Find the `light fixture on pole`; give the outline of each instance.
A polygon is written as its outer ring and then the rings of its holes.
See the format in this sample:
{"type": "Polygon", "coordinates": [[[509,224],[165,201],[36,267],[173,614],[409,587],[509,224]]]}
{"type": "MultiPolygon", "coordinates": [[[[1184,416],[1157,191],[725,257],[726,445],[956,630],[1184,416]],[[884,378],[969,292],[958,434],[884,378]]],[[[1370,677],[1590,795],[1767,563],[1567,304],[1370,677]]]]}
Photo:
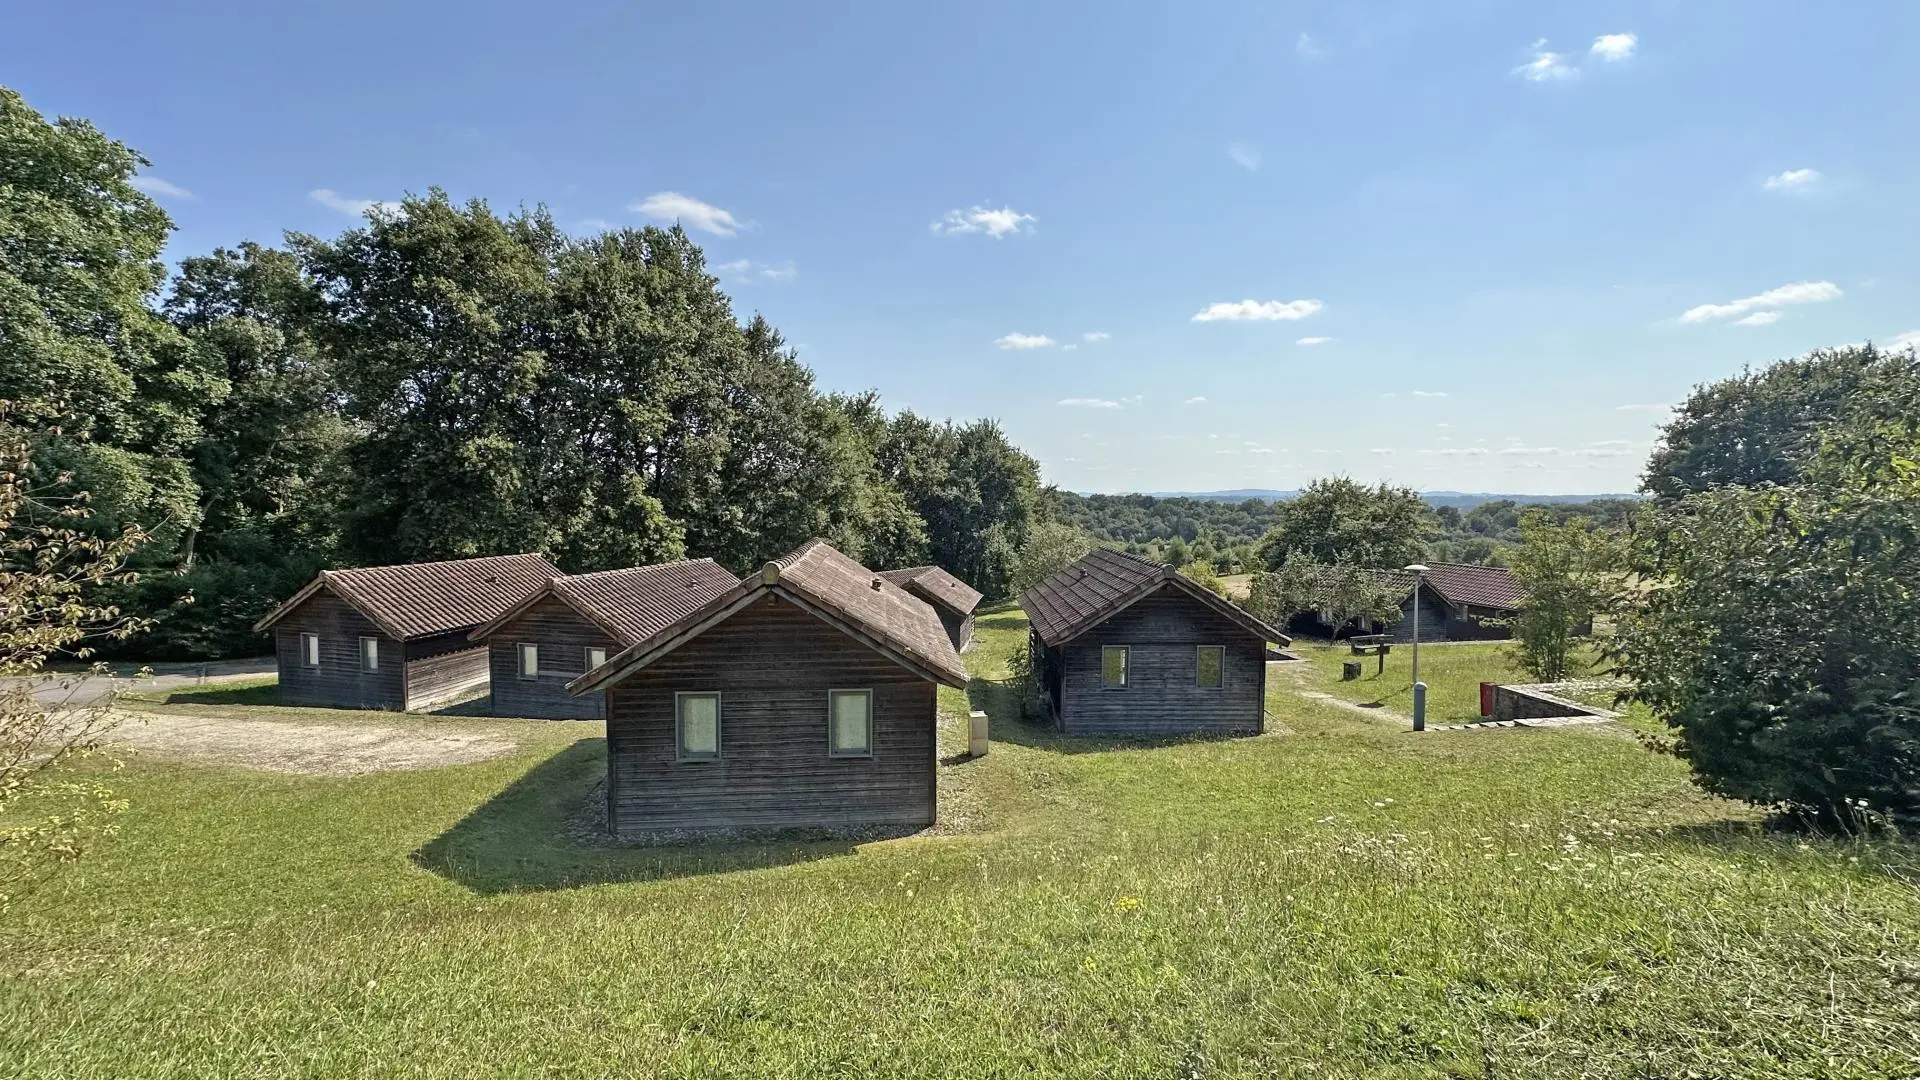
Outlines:
{"type": "Polygon", "coordinates": [[[1412,603],[1412,656],[1413,726],[1416,731],[1424,730],[1425,724],[1426,686],[1419,681],[1418,658],[1420,619],[1420,585],[1424,574],[1430,568],[1416,562],[1403,568],[1415,575],[1412,603]]]}

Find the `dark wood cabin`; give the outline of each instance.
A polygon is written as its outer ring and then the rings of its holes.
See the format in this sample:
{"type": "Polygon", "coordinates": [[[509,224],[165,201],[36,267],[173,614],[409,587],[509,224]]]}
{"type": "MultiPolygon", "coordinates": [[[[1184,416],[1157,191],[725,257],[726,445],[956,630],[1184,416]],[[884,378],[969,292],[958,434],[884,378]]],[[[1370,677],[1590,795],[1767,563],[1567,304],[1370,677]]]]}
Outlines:
{"type": "MultiPolygon", "coordinates": [[[[1498,621],[1515,617],[1525,594],[1508,569],[1474,564],[1436,563],[1420,574],[1418,594],[1420,636],[1423,641],[1503,640],[1512,636],[1509,628],[1498,621]]],[[[1309,612],[1291,619],[1288,629],[1315,636],[1335,637],[1350,633],[1384,634],[1393,642],[1411,642],[1414,628],[1415,572],[1403,570],[1372,570],[1405,591],[1399,621],[1387,626],[1372,624],[1334,628],[1325,617],[1309,612]]]]}
{"type": "Polygon", "coordinates": [[[1071,735],[1150,738],[1199,734],[1249,734],[1264,731],[1267,643],[1289,644],[1290,639],[1223,598],[1166,566],[1114,551],[1098,550],[1024,593],[1019,599],[1031,622],[1030,646],[1033,665],[1061,732],[1071,735]]]}
{"type": "Polygon", "coordinates": [[[976,610],[982,599],[982,594],[943,568],[935,565],[879,572],[882,578],[925,600],[934,607],[956,650],[964,651],[971,645],[976,610]]]}
{"type": "Polygon", "coordinates": [[[739,583],[739,579],[708,558],[553,578],[509,610],[472,631],[470,638],[490,649],[492,711],[494,715],[562,719],[601,719],[603,699],[598,695],[575,696],[567,692],[567,684],[739,583]]]}
{"type": "Polygon", "coordinates": [[[615,835],[637,839],[660,831],[926,825],[935,821],[937,800],[937,687],[967,685],[965,669],[932,606],[815,539],[622,652],[568,686],[578,696],[603,696],[608,738],[608,815],[615,835]]]}
{"type": "Polygon", "coordinates": [[[434,707],[485,690],[489,676],[487,649],[468,640],[474,627],[493,618],[560,573],[540,555],[524,554],[451,561],[325,571],[254,625],[254,631],[273,634],[279,678],[277,695],[281,704],[362,709],[416,710],[434,707]]]}

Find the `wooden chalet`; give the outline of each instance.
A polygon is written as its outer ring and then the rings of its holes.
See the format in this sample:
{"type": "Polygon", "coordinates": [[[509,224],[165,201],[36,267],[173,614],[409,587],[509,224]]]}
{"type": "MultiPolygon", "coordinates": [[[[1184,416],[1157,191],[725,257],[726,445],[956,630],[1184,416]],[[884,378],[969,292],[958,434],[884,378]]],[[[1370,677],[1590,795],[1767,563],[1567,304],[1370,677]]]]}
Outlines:
{"type": "MultiPolygon", "coordinates": [[[[1475,564],[1435,563],[1421,575],[1418,593],[1420,634],[1423,641],[1501,640],[1511,637],[1509,628],[1497,622],[1516,616],[1525,594],[1509,569],[1475,564]]],[[[1406,642],[1413,638],[1414,572],[1402,570],[1371,570],[1403,591],[1400,620],[1392,624],[1333,627],[1326,618],[1313,612],[1297,616],[1289,622],[1289,628],[1308,634],[1336,636],[1345,631],[1385,635],[1389,641],[1406,642]]]]}
{"type": "Polygon", "coordinates": [[[494,715],[564,719],[601,719],[603,702],[598,694],[578,698],[567,692],[567,684],[604,663],[608,657],[649,636],[739,583],[738,578],[708,558],[553,578],[512,607],[471,632],[470,639],[490,649],[492,711],[494,715]]]}
{"type": "Polygon", "coordinates": [[[1019,601],[1031,621],[1030,644],[1035,674],[1047,694],[1057,724],[1065,734],[1129,737],[1159,737],[1201,733],[1240,734],[1264,731],[1267,643],[1287,644],[1290,639],[1212,591],[1178,574],[1172,567],[1114,551],[1098,550],[1022,594],[1019,601]]]}
{"type": "Polygon", "coordinates": [[[254,625],[254,631],[273,634],[279,675],[278,692],[280,704],[365,709],[410,710],[428,708],[472,694],[488,685],[488,650],[468,640],[471,630],[511,607],[560,573],[540,555],[523,554],[450,561],[325,571],[254,625]]]}
{"type": "Polygon", "coordinates": [[[921,598],[933,606],[956,650],[963,651],[970,646],[974,628],[975,611],[983,598],[981,593],[941,567],[932,565],[879,572],[879,576],[921,598]]]}
{"type": "Polygon", "coordinates": [[[664,831],[931,824],[936,814],[937,686],[965,687],[967,673],[933,607],[816,539],[630,646],[568,686],[572,694],[602,696],[608,743],[608,814],[615,834],[633,838],[664,831]]]}

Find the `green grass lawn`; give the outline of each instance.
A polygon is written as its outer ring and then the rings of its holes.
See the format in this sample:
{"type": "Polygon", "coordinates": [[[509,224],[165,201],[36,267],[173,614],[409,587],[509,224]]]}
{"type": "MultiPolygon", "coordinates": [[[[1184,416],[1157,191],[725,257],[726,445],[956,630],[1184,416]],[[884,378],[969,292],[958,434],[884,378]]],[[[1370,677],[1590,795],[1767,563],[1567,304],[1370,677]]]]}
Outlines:
{"type": "MultiPolygon", "coordinates": [[[[114,782],[131,803],[122,831],[0,918],[0,1076],[280,1076],[1463,1077],[1620,1076],[1880,1077],[1913,1075],[1920,1057],[1920,863],[1911,847],[1765,834],[1745,809],[1699,793],[1681,765],[1608,728],[1413,734],[1301,696],[1294,677],[1274,677],[1269,708],[1289,734],[1147,746],[1066,741],[1006,717],[1007,694],[978,685],[973,698],[996,713],[992,753],[941,767],[948,832],[879,843],[772,843],[602,851],[571,827],[604,764],[599,724],[438,718],[421,723],[499,725],[521,741],[515,755],[441,770],[333,778],[136,762],[114,782]]],[[[1017,611],[981,617],[975,673],[994,676],[1025,627],[1017,611]]],[[[275,720],[270,705],[177,701],[156,708],[275,720]]],[[[957,750],[966,695],[950,693],[943,754],[957,750]]]]}
{"type": "MultiPolygon", "coordinates": [[[[1483,681],[1501,683],[1523,683],[1532,681],[1511,658],[1511,646],[1505,642],[1423,643],[1420,650],[1420,678],[1428,684],[1428,721],[1435,724],[1479,721],[1479,684],[1483,681]]],[[[1300,639],[1288,650],[1311,663],[1314,688],[1353,702],[1385,708],[1405,717],[1412,714],[1412,647],[1408,644],[1395,644],[1385,659],[1384,674],[1379,656],[1354,657],[1346,641],[1333,644],[1300,639]],[[1342,662],[1356,660],[1363,665],[1360,679],[1341,681],[1342,662]]]]}

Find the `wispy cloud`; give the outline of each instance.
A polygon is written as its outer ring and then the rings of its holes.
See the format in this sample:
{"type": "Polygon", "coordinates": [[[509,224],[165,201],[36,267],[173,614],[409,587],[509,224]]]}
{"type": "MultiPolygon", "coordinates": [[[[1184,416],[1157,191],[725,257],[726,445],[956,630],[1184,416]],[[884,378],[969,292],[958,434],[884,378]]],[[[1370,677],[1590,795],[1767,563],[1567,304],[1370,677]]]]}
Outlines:
{"type": "Polygon", "coordinates": [[[998,348],[1004,350],[1028,350],[1052,347],[1057,343],[1047,335],[1032,335],[1015,332],[994,340],[993,344],[998,348]]]}
{"type": "Polygon", "coordinates": [[[1417,398],[1445,398],[1449,396],[1447,392],[1439,391],[1417,390],[1413,390],[1410,395],[1417,398]]]}
{"type": "Polygon", "coordinates": [[[1632,33],[1603,34],[1595,39],[1590,50],[1591,55],[1606,62],[1616,62],[1625,60],[1632,56],[1637,48],[1637,36],[1632,33]]]}
{"type": "Polygon", "coordinates": [[[629,210],[657,220],[680,222],[683,226],[722,236],[734,236],[744,225],[732,212],[679,192],[665,191],[656,193],[629,205],[629,210]]]}
{"type": "Polygon", "coordinates": [[[1228,156],[1237,164],[1248,171],[1256,171],[1260,168],[1262,161],[1261,155],[1257,148],[1242,142],[1237,142],[1230,145],[1227,149],[1228,156]]]}
{"type": "Polygon", "coordinates": [[[578,228],[585,231],[604,232],[614,230],[615,226],[612,222],[599,218],[585,218],[576,223],[578,228]]]}
{"type": "Polygon", "coordinates": [[[1295,53],[1303,59],[1312,59],[1323,55],[1323,49],[1309,33],[1302,31],[1298,36],[1295,43],[1295,53]]]}
{"type": "Polygon", "coordinates": [[[1763,182],[1764,190],[1798,192],[1810,190],[1819,184],[1824,177],[1819,171],[1811,168],[1801,168],[1784,171],[1767,177],[1763,182]]]}
{"type": "Polygon", "coordinates": [[[1013,233],[1032,232],[1031,225],[1036,219],[1033,215],[1019,212],[1007,207],[996,209],[980,206],[952,210],[929,226],[933,234],[951,236],[983,233],[988,236],[997,239],[1013,233]]]}
{"type": "Polygon", "coordinates": [[[1091,343],[1095,343],[1108,340],[1111,336],[1108,332],[1100,331],[1090,331],[1082,334],[1082,339],[1086,342],[1091,343]]]}
{"type": "Polygon", "coordinates": [[[1839,298],[1844,292],[1830,281],[1803,281],[1778,287],[1762,293],[1721,304],[1703,304],[1690,309],[1681,315],[1681,321],[1689,324],[1746,314],[1757,309],[1774,308],[1785,305],[1824,302],[1839,298]]]}
{"type": "Polygon", "coordinates": [[[1191,321],[1257,321],[1298,320],[1312,315],[1323,309],[1322,301],[1314,299],[1286,301],[1257,301],[1249,299],[1236,302],[1216,302],[1194,315],[1191,321]]]}
{"type": "Polygon", "coordinates": [[[1310,347],[1332,342],[1334,338],[1325,336],[1308,336],[1299,338],[1295,341],[1297,346],[1310,347]]]}
{"type": "Polygon", "coordinates": [[[1061,406],[1106,409],[1119,409],[1123,407],[1121,402],[1108,399],[1079,397],[1060,399],[1057,404],[1061,406]]]}
{"type": "Polygon", "coordinates": [[[1489,452],[1488,448],[1479,446],[1473,447],[1448,447],[1432,449],[1423,449],[1418,452],[1423,455],[1442,456],[1486,456],[1489,452]]]}
{"type": "Polygon", "coordinates": [[[1735,320],[1735,325],[1754,326],[1760,326],[1769,325],[1778,321],[1780,317],[1780,312],[1767,310],[1755,312],[1739,319],[1735,320]]]}
{"type": "Polygon", "coordinates": [[[151,195],[155,195],[188,200],[195,198],[191,192],[156,176],[145,174],[132,177],[129,182],[136,189],[151,195]]]}
{"type": "Polygon", "coordinates": [[[1533,55],[1531,60],[1513,69],[1512,74],[1520,76],[1529,81],[1540,82],[1564,80],[1578,75],[1577,69],[1568,64],[1564,55],[1545,49],[1546,39],[1536,40],[1531,47],[1533,55]]]}
{"type": "Polygon", "coordinates": [[[1395,453],[1395,450],[1391,448],[1372,448],[1369,452],[1375,455],[1391,455],[1395,453]]]}
{"type": "Polygon", "coordinates": [[[1920,327],[1896,335],[1890,342],[1890,348],[1897,350],[1911,347],[1920,349],[1920,327]]]}
{"type": "Polygon", "coordinates": [[[310,191],[308,196],[312,201],[343,214],[355,217],[362,217],[373,211],[388,213],[398,212],[401,207],[399,201],[347,198],[330,189],[323,188],[310,191]]]}
{"type": "Polygon", "coordinates": [[[1208,399],[1204,396],[1196,395],[1185,400],[1184,405],[1196,405],[1206,403],[1208,399]]]}
{"type": "Polygon", "coordinates": [[[760,280],[773,281],[788,281],[797,276],[797,269],[791,260],[774,263],[764,263],[749,259],[739,259],[719,264],[714,268],[723,279],[739,284],[760,280]]]}

